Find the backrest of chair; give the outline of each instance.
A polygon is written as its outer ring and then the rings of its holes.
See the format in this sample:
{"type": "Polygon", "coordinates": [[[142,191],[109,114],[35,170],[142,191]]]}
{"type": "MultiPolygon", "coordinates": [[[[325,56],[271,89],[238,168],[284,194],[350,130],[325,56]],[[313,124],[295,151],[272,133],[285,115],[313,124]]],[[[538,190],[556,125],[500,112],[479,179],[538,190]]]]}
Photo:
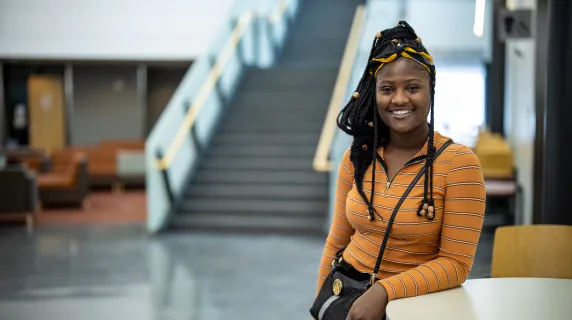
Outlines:
{"type": "Polygon", "coordinates": [[[25,165],[10,166],[0,170],[0,193],[0,213],[8,213],[29,212],[33,211],[36,199],[35,195],[36,191],[35,175],[29,172],[25,165]]]}
{"type": "Polygon", "coordinates": [[[103,140],[98,143],[98,147],[103,148],[110,148],[116,150],[132,150],[145,151],[145,140],[103,140]]]}
{"type": "Polygon", "coordinates": [[[79,151],[69,148],[64,149],[60,149],[55,151],[51,154],[51,165],[50,172],[63,175],[73,175],[74,156],[79,151]]]}
{"type": "Polygon", "coordinates": [[[89,174],[95,176],[116,176],[116,150],[109,148],[98,147],[92,147],[86,154],[89,162],[88,167],[89,174]]]}
{"type": "Polygon", "coordinates": [[[539,277],[572,279],[572,226],[556,225],[529,225],[527,226],[510,226],[498,228],[495,234],[492,262],[491,277],[539,277]]]}
{"type": "Polygon", "coordinates": [[[66,176],[69,180],[71,184],[75,185],[78,181],[82,165],[86,165],[87,161],[85,153],[78,148],[70,148],[68,149],[62,149],[57,151],[52,154],[52,168],[51,172],[62,175],[66,176]]]}
{"type": "Polygon", "coordinates": [[[13,163],[25,163],[29,169],[35,172],[43,172],[45,168],[49,161],[49,158],[45,151],[43,150],[28,148],[19,148],[21,149],[5,150],[4,152],[8,162],[13,163]]]}

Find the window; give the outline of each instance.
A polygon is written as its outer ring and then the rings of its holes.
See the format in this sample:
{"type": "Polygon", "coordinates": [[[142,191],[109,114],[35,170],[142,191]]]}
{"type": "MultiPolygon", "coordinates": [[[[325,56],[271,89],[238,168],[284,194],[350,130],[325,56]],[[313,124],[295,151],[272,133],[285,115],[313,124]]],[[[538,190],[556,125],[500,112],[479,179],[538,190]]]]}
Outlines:
{"type": "Polygon", "coordinates": [[[483,65],[479,64],[450,64],[444,63],[436,65],[437,75],[435,97],[435,130],[453,139],[457,142],[471,147],[475,144],[479,129],[485,124],[485,69],[483,65]]]}

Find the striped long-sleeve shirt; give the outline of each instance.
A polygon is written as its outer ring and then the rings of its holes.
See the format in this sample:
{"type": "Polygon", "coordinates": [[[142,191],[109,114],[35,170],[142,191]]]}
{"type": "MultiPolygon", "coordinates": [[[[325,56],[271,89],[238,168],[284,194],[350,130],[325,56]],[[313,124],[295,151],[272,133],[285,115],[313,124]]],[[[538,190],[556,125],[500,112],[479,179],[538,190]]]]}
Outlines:
{"type": "MultiPolygon", "coordinates": [[[[482,228],[485,208],[485,187],[479,161],[470,148],[459,144],[451,144],[434,162],[433,190],[436,216],[433,221],[415,214],[422,200],[424,178],[420,179],[402,204],[394,221],[379,273],[380,282],[388,292],[389,301],[399,298],[417,296],[458,286],[466,280],[472,267],[476,248],[482,228]]],[[[318,291],[329,271],[336,252],[344,246],[343,258],[360,272],[372,273],[389,218],[396,203],[415,176],[424,165],[424,161],[407,165],[397,172],[390,184],[389,191],[385,191],[388,180],[382,166],[376,166],[374,206],[379,215],[373,222],[368,219],[367,207],[357,191],[353,179],[353,169],[348,150],[343,157],[338,172],[336,203],[332,224],[327,238],[319,272],[318,291]]],[[[372,176],[371,164],[364,175],[363,189],[368,198],[371,194],[372,176]]],[[[437,149],[449,139],[436,133],[434,141],[437,149]]],[[[420,153],[426,154],[427,142],[420,153]]]]}

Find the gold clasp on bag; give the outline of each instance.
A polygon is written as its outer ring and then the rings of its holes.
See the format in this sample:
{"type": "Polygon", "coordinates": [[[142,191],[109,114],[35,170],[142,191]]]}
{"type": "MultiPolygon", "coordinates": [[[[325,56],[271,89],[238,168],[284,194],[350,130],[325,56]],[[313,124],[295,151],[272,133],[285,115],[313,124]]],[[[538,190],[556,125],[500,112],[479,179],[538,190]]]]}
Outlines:
{"type": "Polygon", "coordinates": [[[341,280],[337,279],[336,279],[333,284],[333,293],[337,296],[341,293],[343,285],[341,280]]]}
{"type": "Polygon", "coordinates": [[[377,279],[377,277],[375,273],[372,273],[370,279],[370,286],[373,286],[375,283],[377,279]]]}

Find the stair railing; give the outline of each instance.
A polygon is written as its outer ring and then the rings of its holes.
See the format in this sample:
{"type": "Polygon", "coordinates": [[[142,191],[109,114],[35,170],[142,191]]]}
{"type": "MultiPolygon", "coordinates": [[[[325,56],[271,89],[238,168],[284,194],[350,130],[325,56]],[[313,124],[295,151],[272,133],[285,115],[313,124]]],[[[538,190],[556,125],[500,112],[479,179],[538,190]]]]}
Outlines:
{"type": "Polygon", "coordinates": [[[336,81],[315,154],[313,161],[313,166],[314,170],[328,173],[329,217],[323,228],[327,229],[330,226],[334,208],[336,191],[337,171],[335,169],[339,164],[341,157],[351,141],[349,136],[338,130],[336,121],[340,110],[345,102],[353,92],[355,87],[354,82],[359,81],[360,73],[358,70],[360,66],[354,67],[357,63],[357,57],[363,54],[364,41],[362,40],[364,31],[367,27],[365,22],[367,9],[363,5],[359,5],[356,9],[336,81]]]}
{"type": "Polygon", "coordinates": [[[297,10],[299,0],[277,0],[269,14],[263,16],[250,9],[243,13],[236,19],[231,19],[219,32],[205,54],[193,63],[154,127],[146,142],[147,223],[147,230],[152,233],[160,231],[168,225],[173,212],[177,209],[186,189],[206,148],[209,144],[223,111],[234,94],[246,69],[251,66],[266,67],[271,66],[285,40],[290,23],[297,10]]]}
{"type": "Polygon", "coordinates": [[[336,132],[336,119],[341,107],[344,103],[351,78],[353,65],[357,55],[358,46],[361,36],[362,28],[365,16],[365,9],[363,5],[359,5],[356,10],[338,73],[336,81],[317,147],[313,162],[313,169],[320,172],[331,172],[333,165],[330,156],[336,132]]]}

